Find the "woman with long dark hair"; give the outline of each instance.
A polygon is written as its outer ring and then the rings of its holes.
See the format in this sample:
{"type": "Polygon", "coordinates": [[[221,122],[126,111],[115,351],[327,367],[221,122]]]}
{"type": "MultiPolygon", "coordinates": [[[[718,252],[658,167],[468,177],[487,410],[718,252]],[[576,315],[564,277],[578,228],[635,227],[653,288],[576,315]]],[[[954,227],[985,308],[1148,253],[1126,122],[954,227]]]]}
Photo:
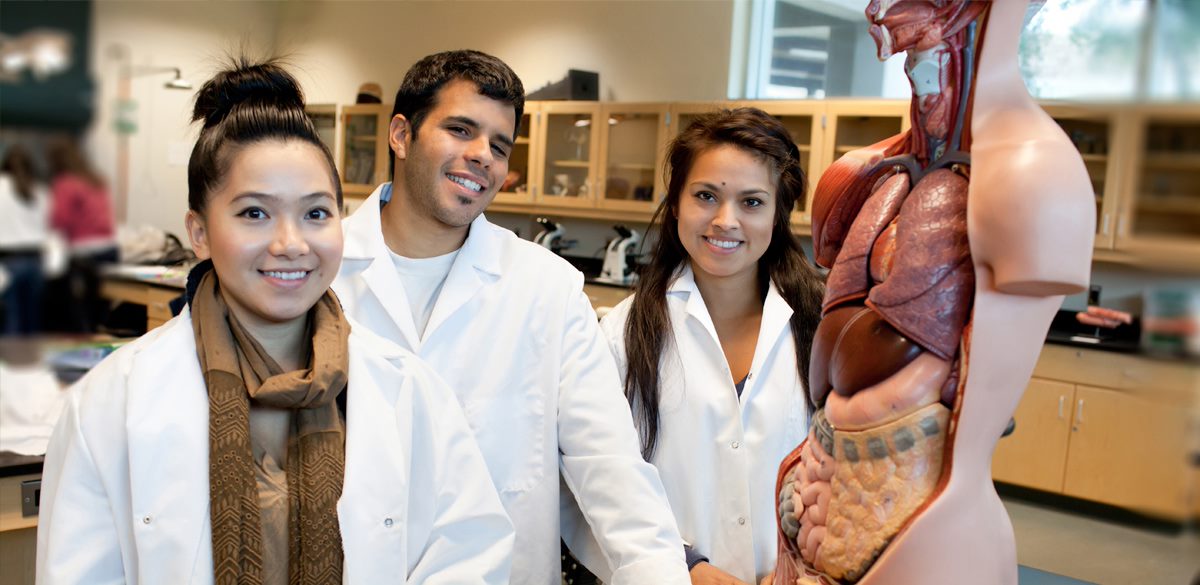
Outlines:
{"type": "Polygon", "coordinates": [[[212,78],[198,93],[193,119],[204,124],[189,163],[188,234],[201,263],[188,275],[187,308],[177,317],[108,357],[72,388],[46,455],[39,522],[37,572],[39,583],[127,583],[316,584],[420,582],[498,584],[507,583],[514,534],[459,405],[439,377],[416,356],[348,321],[329,286],[340,267],[343,244],[340,216],[342,193],[333,159],[306,115],[298,83],[276,64],[241,64],[212,78]]]}
{"type": "Polygon", "coordinates": [[[812,335],[819,321],[823,279],[807,259],[789,224],[790,213],[807,188],[796,146],[781,123],[758,109],[740,108],[699,117],[672,142],[668,156],[668,195],[656,214],[662,229],[633,296],[620,304],[601,322],[624,375],[625,390],[639,428],[644,456],[658,468],[683,538],[694,583],[756,583],[773,568],[776,548],[774,483],[778,463],[807,433],[809,412],[805,385],[812,335]]]}

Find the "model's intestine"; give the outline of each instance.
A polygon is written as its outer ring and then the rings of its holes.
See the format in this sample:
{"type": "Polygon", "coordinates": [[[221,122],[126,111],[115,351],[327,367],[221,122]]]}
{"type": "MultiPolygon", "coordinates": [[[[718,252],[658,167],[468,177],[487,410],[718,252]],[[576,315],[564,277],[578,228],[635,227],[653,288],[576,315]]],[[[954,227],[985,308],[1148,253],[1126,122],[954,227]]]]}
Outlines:
{"type": "Polygon", "coordinates": [[[891,541],[937,492],[950,463],[955,411],[966,376],[965,336],[969,334],[975,276],[967,234],[967,200],[970,169],[968,123],[970,113],[968,88],[978,22],[984,5],[951,0],[876,2],[868,10],[882,58],[894,51],[909,50],[908,69],[913,88],[913,130],[839,159],[821,178],[814,199],[813,236],[817,262],[830,267],[822,321],[814,336],[808,389],[817,411],[807,440],[782,464],[778,485],[782,559],[775,583],[853,583],[860,580],[891,541]],[[785,568],[788,555],[799,570],[794,574],[785,568]]]}

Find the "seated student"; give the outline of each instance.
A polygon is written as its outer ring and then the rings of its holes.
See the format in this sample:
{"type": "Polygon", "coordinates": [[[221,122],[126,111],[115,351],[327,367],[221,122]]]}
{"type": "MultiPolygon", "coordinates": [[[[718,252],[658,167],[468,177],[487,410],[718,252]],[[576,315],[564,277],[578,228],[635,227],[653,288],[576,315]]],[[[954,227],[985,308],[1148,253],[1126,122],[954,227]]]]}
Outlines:
{"type": "Polygon", "coordinates": [[[348,322],[335,295],[328,288],[341,262],[340,185],[333,161],[304,112],[302,96],[295,79],[275,64],[242,63],[210,80],[198,94],[193,118],[204,123],[189,163],[188,232],[198,257],[207,259],[189,275],[188,309],[165,325],[112,354],[71,389],[67,406],[46,453],[38,540],[38,583],[268,583],[508,583],[514,534],[461,410],[440,378],[416,356],[348,322]]]}
{"type": "Polygon", "coordinates": [[[684,541],[693,583],[756,583],[773,569],[776,555],[775,471],[781,459],[806,436],[808,425],[806,378],[812,335],[819,321],[823,279],[806,258],[788,223],[794,205],[805,196],[805,182],[798,151],[780,122],[757,109],[743,108],[700,117],[681,133],[668,150],[669,180],[667,197],[657,212],[663,229],[635,292],[605,317],[601,324],[617,359],[642,440],[643,453],[659,471],[684,541]]]}

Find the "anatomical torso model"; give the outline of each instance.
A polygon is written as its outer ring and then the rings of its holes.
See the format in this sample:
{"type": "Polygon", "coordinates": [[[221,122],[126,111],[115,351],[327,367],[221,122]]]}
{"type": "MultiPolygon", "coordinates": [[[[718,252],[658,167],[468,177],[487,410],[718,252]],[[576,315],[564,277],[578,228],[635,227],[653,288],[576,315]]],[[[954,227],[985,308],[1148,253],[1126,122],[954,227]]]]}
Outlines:
{"type": "Polygon", "coordinates": [[[817,262],[830,268],[822,320],[814,339],[808,391],[817,409],[808,438],[782,464],[778,478],[780,550],[774,584],[1016,585],[1016,561],[1012,527],[990,480],[991,455],[1023,392],[1061,297],[1087,287],[1095,214],[1091,185],[1082,161],[1065,135],[1028,95],[1017,68],[1017,44],[1029,1],[873,0],[866,10],[881,59],[903,51],[913,90],[910,131],[842,157],[821,176],[813,205],[813,237],[817,262]]]}

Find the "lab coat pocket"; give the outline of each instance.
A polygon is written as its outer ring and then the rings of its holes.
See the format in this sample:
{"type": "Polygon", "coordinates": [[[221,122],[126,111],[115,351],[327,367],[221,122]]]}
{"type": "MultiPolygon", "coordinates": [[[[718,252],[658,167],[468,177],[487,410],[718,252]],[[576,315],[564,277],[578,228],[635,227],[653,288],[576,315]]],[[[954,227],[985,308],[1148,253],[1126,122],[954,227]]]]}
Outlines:
{"type": "Polygon", "coordinates": [[[466,402],[464,410],[468,423],[476,438],[495,486],[501,494],[525,492],[537,486],[543,479],[546,435],[543,403],[540,395],[529,387],[509,389],[466,402]]]}

